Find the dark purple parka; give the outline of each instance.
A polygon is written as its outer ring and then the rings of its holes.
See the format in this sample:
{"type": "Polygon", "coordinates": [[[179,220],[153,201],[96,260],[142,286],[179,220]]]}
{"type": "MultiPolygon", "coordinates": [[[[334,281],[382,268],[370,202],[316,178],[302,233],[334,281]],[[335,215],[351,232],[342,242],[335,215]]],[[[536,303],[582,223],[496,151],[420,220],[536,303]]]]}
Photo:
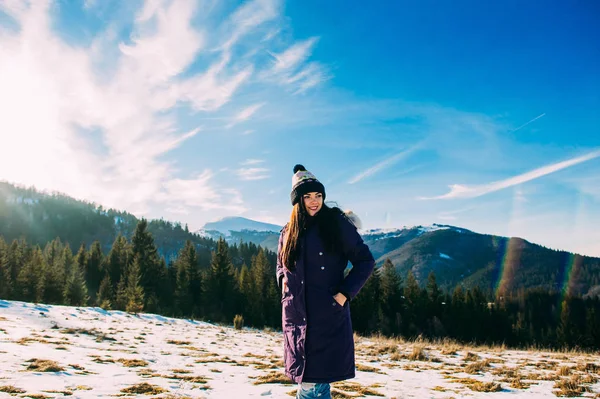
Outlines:
{"type": "Polygon", "coordinates": [[[282,323],[284,338],[284,362],[286,375],[296,383],[303,382],[328,383],[353,378],[355,374],[354,341],[350,312],[350,300],[356,296],[373,271],[375,262],[369,248],[364,243],[355,226],[346,216],[339,215],[339,219],[342,247],[342,253],[327,253],[318,232],[318,228],[315,224],[307,230],[300,239],[300,254],[294,270],[290,272],[282,263],[282,247],[285,240],[287,228],[282,229],[279,240],[278,259],[276,271],[277,280],[280,284],[283,277],[287,282],[288,290],[282,295],[282,323]],[[338,291],[350,298],[342,308],[333,297],[338,291]],[[344,272],[349,260],[353,267],[344,279],[344,272]]]}

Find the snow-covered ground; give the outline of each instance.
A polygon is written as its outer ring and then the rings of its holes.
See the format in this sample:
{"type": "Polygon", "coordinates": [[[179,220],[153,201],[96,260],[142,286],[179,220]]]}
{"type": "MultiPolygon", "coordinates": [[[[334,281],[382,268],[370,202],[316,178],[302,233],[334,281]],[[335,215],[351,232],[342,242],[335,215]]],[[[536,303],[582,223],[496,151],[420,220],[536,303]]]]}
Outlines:
{"type": "MultiPolygon", "coordinates": [[[[120,311],[105,311],[101,309],[41,305],[0,300],[0,398],[21,397],[51,398],[55,397],[88,398],[128,397],[181,398],[238,398],[263,397],[286,398],[297,388],[282,377],[282,341],[280,333],[250,329],[241,330],[190,320],[168,318],[150,314],[131,315],[120,311]]],[[[527,398],[555,397],[555,381],[572,382],[586,391],[582,396],[599,398],[600,359],[597,354],[514,351],[485,348],[468,348],[452,344],[409,343],[384,339],[357,337],[357,378],[333,385],[336,398],[449,398],[453,397],[486,398],[522,397],[527,398]],[[500,389],[496,392],[480,392],[491,388],[500,389]],[[478,382],[491,382],[487,386],[478,382]]]]}

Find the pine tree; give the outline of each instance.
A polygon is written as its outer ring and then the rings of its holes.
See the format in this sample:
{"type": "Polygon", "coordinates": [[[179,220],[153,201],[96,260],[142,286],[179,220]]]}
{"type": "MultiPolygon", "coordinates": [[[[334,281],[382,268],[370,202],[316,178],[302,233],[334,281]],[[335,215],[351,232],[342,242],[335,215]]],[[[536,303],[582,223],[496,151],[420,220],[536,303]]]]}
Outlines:
{"type": "Polygon", "coordinates": [[[406,303],[406,316],[408,327],[407,334],[414,336],[419,335],[423,330],[425,322],[425,300],[426,293],[424,294],[411,270],[409,270],[407,274],[406,283],[404,290],[404,295],[406,303]]]}
{"type": "Polygon", "coordinates": [[[11,295],[12,287],[12,283],[11,275],[8,263],[8,251],[9,249],[4,240],[2,236],[0,236],[0,298],[9,299],[11,295]]]}
{"type": "MultiPolygon", "coordinates": [[[[352,323],[355,327],[357,331],[363,334],[372,334],[380,330],[380,322],[383,312],[381,309],[382,304],[380,299],[381,293],[380,275],[382,268],[375,270],[367,280],[360,292],[352,301],[352,323]]],[[[386,327],[390,331],[389,322],[386,327]]],[[[392,288],[395,283],[391,283],[392,288]]],[[[396,306],[400,306],[399,302],[396,306]]]]}
{"type": "Polygon", "coordinates": [[[115,297],[114,309],[120,310],[124,311],[127,306],[127,286],[126,282],[128,277],[122,277],[117,285],[115,297]]]}
{"type": "Polygon", "coordinates": [[[17,279],[17,283],[20,289],[21,296],[21,300],[29,302],[42,302],[44,291],[44,281],[45,261],[41,249],[37,246],[36,246],[20,271],[17,279]]]}
{"type": "Polygon", "coordinates": [[[441,321],[442,305],[443,300],[442,293],[438,287],[435,275],[433,271],[431,271],[428,276],[427,293],[427,308],[428,324],[431,336],[441,336],[446,332],[441,321]]]}
{"type": "Polygon", "coordinates": [[[65,278],[63,260],[62,260],[64,248],[59,238],[57,238],[46,245],[44,252],[45,262],[46,266],[45,271],[45,279],[44,302],[46,303],[55,304],[62,303],[63,298],[65,278]]]}
{"type": "Polygon", "coordinates": [[[109,274],[107,273],[101,282],[97,296],[97,300],[98,306],[106,310],[111,309],[114,299],[112,284],[109,274]]]}
{"type": "Polygon", "coordinates": [[[561,305],[560,321],[557,330],[557,337],[560,345],[564,347],[568,347],[574,343],[574,332],[575,328],[572,317],[571,306],[572,302],[571,298],[567,296],[562,302],[561,305]]]}
{"type": "MultiPolygon", "coordinates": [[[[77,256],[78,262],[74,263],[71,269],[71,273],[66,282],[64,294],[64,301],[67,305],[74,306],[86,306],[89,299],[87,286],[85,281],[83,268],[79,262],[83,256],[81,250],[80,251],[77,256]]],[[[83,253],[85,253],[85,247],[83,247],[83,253]]]]}
{"type": "Polygon", "coordinates": [[[264,326],[266,320],[270,315],[267,314],[268,308],[268,282],[272,277],[272,273],[270,273],[268,261],[263,250],[259,249],[258,253],[252,260],[252,265],[250,271],[252,278],[252,284],[251,296],[249,299],[249,305],[252,310],[251,312],[253,323],[258,326],[264,326]]]}
{"type": "Polygon", "coordinates": [[[8,299],[19,299],[20,293],[19,288],[18,277],[22,268],[25,258],[26,245],[23,241],[13,240],[11,244],[7,249],[3,261],[4,269],[6,274],[5,281],[10,282],[10,285],[5,286],[5,290],[4,297],[8,299]]]}
{"type": "Polygon", "coordinates": [[[103,276],[102,273],[102,265],[104,256],[99,241],[94,241],[90,249],[86,264],[86,272],[85,276],[89,291],[92,295],[92,301],[95,301],[96,293],[98,292],[101,280],[103,276]]]}
{"type": "Polygon", "coordinates": [[[130,248],[125,237],[119,234],[113,243],[110,251],[107,257],[106,266],[107,271],[113,284],[116,285],[121,281],[121,277],[126,275],[127,266],[129,262],[130,254],[129,255],[130,248]]]}
{"type": "Polygon", "coordinates": [[[146,219],[142,219],[137,225],[134,233],[132,237],[132,257],[138,259],[140,278],[140,284],[143,290],[144,304],[144,308],[148,311],[152,312],[157,311],[158,304],[164,292],[164,282],[167,278],[166,267],[162,268],[152,234],[147,230],[148,224],[146,219]]]}
{"type": "Polygon", "coordinates": [[[465,294],[463,288],[459,284],[453,292],[451,300],[451,307],[448,318],[444,323],[451,331],[452,337],[456,338],[463,341],[469,330],[468,325],[468,315],[465,314],[465,294]]]}
{"type": "Polygon", "coordinates": [[[83,273],[84,283],[85,281],[85,276],[87,267],[88,255],[85,244],[83,243],[82,243],[76,255],[75,256],[75,262],[74,267],[78,267],[76,268],[83,273]]]}
{"type": "Polygon", "coordinates": [[[600,300],[597,298],[588,302],[586,310],[586,345],[590,348],[600,348],[600,300]]]}
{"type": "Polygon", "coordinates": [[[193,274],[197,271],[197,258],[196,251],[192,243],[188,240],[180,252],[175,265],[177,271],[176,275],[175,294],[175,310],[177,314],[188,316],[193,313],[194,305],[194,297],[191,288],[191,282],[193,274]]]}
{"type": "Polygon", "coordinates": [[[267,306],[267,315],[268,315],[266,323],[272,327],[280,326],[281,322],[281,308],[280,297],[281,295],[274,278],[269,280],[269,286],[267,292],[267,299],[268,297],[267,306]]]}
{"type": "Polygon", "coordinates": [[[218,321],[230,321],[233,317],[233,302],[235,290],[235,283],[233,273],[233,266],[229,257],[226,241],[221,237],[217,244],[217,249],[213,254],[210,268],[204,285],[204,289],[206,297],[206,304],[209,316],[218,321]]]}
{"type": "Polygon", "coordinates": [[[140,257],[135,257],[134,261],[130,267],[127,278],[126,297],[127,298],[126,311],[132,313],[141,313],[144,309],[144,290],[140,283],[141,279],[140,270],[140,257]]]}
{"type": "Polygon", "coordinates": [[[63,250],[61,261],[63,272],[64,279],[63,283],[63,287],[66,282],[66,279],[71,276],[72,270],[74,266],[75,260],[74,256],[70,247],[69,244],[66,244],[63,250]]]}
{"type": "Polygon", "coordinates": [[[382,266],[380,279],[381,305],[381,328],[383,333],[387,335],[396,335],[400,333],[401,313],[401,292],[402,279],[398,274],[395,267],[388,257],[382,266]]]}

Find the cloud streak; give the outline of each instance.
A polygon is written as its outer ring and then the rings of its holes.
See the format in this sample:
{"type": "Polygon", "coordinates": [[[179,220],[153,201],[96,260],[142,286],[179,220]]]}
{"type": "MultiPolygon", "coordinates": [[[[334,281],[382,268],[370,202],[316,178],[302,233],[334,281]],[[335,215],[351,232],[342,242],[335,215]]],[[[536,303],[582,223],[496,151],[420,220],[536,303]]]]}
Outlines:
{"type": "Polygon", "coordinates": [[[545,116],[546,114],[547,113],[542,113],[542,114],[536,117],[522,125],[515,129],[510,132],[513,133],[523,128],[537,120],[545,116]]]}
{"type": "Polygon", "coordinates": [[[236,171],[237,176],[242,180],[247,181],[261,180],[269,178],[270,176],[268,173],[269,169],[265,168],[252,167],[248,168],[241,168],[236,171]]]}
{"type": "Polygon", "coordinates": [[[325,67],[321,64],[317,62],[306,62],[312,53],[313,48],[319,40],[316,36],[296,43],[280,53],[268,53],[275,59],[272,68],[263,75],[267,80],[273,80],[284,86],[292,88],[295,94],[299,94],[328,80],[330,77],[325,67]]]}
{"type": "Polygon", "coordinates": [[[264,103],[258,103],[249,106],[243,109],[235,115],[231,123],[227,126],[228,128],[232,127],[237,124],[245,121],[249,119],[261,108],[266,104],[264,103]]]}
{"type": "Polygon", "coordinates": [[[418,150],[421,146],[421,144],[417,144],[381,161],[352,177],[348,182],[350,184],[355,184],[367,178],[372,176],[381,171],[408,157],[418,150]]]}
{"type": "Polygon", "coordinates": [[[431,197],[421,197],[418,199],[429,200],[449,199],[462,198],[474,198],[537,179],[570,167],[600,157],[600,149],[584,155],[560,162],[541,167],[520,175],[515,176],[507,179],[486,184],[470,186],[455,184],[450,186],[450,192],[441,196],[431,197]]]}

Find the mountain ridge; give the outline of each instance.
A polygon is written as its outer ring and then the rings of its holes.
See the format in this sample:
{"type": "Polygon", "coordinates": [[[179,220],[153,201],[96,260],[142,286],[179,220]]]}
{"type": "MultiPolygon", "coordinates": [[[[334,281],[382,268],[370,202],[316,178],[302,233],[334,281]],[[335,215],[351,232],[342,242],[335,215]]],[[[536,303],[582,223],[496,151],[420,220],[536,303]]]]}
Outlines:
{"type": "MultiPolygon", "coordinates": [[[[459,227],[441,224],[434,224],[429,226],[422,225],[395,229],[373,229],[361,231],[363,239],[371,250],[379,267],[389,258],[403,278],[410,271],[421,285],[426,284],[429,273],[434,272],[442,289],[453,289],[456,285],[479,286],[486,290],[517,290],[521,288],[537,287],[554,290],[569,290],[573,293],[585,295],[600,291],[600,259],[547,248],[518,237],[506,237],[478,233],[459,227]]],[[[140,219],[131,214],[109,209],[59,194],[48,194],[0,182],[0,235],[7,241],[24,237],[31,243],[44,245],[58,236],[74,248],[83,243],[90,244],[95,240],[101,241],[102,248],[109,249],[118,233],[130,237],[140,219]]],[[[180,223],[154,219],[149,221],[148,229],[153,235],[160,253],[168,260],[175,256],[187,239],[196,245],[209,248],[221,237],[230,243],[253,243],[276,253],[280,226],[240,217],[230,217],[204,225],[227,231],[207,230],[191,232],[180,223]],[[239,231],[230,229],[242,227],[239,231]]]]}

